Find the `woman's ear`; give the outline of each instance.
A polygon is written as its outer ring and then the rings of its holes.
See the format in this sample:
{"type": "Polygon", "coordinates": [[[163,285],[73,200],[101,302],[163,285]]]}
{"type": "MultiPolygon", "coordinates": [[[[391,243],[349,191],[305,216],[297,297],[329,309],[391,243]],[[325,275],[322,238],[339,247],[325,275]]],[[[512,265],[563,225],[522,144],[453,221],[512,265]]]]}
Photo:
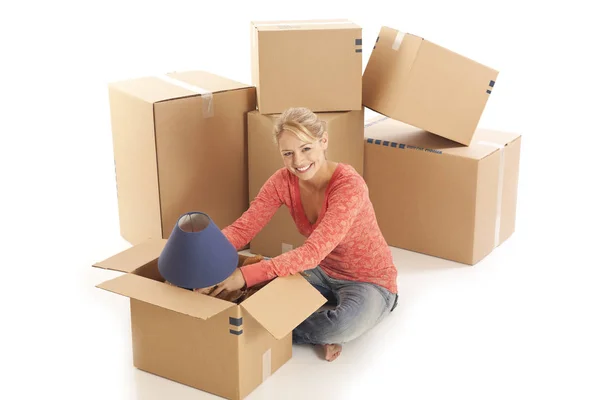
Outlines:
{"type": "Polygon", "coordinates": [[[321,147],[325,150],[327,149],[328,145],[328,133],[325,131],[322,136],[320,140],[321,142],[321,147]]]}

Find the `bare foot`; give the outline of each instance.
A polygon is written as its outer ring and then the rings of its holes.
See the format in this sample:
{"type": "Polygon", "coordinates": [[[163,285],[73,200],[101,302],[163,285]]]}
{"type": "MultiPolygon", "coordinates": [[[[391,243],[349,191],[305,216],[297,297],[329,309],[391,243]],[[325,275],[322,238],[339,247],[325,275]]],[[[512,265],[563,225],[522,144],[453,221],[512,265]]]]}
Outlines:
{"type": "Polygon", "coordinates": [[[342,346],[338,344],[325,344],[323,346],[325,353],[325,359],[330,362],[335,360],[341,353],[342,349],[342,346]]]}

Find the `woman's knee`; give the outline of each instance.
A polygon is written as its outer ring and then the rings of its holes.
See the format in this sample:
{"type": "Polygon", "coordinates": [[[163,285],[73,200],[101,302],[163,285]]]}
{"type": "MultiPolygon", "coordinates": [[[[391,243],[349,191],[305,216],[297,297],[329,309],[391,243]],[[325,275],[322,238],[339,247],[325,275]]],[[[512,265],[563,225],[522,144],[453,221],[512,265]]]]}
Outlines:
{"type": "Polygon", "coordinates": [[[338,305],[335,309],[326,311],[331,323],[335,328],[330,331],[328,337],[329,343],[344,343],[355,339],[363,334],[377,324],[388,310],[387,301],[377,289],[371,286],[365,285],[358,287],[352,288],[349,293],[340,293],[340,301],[338,305]]]}

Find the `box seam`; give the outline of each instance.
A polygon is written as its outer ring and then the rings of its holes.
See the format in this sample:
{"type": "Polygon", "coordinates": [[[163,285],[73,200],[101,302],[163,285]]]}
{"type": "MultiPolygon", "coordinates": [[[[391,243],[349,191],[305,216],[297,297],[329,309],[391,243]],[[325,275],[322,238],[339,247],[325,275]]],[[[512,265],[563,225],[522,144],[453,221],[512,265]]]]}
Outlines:
{"type": "Polygon", "coordinates": [[[155,150],[156,172],[156,178],[158,193],[159,215],[160,226],[161,232],[161,237],[165,237],[165,230],[163,218],[162,192],[160,182],[160,169],[158,153],[157,133],[156,116],[156,108],[154,102],[152,106],[153,120],[153,129],[155,150]]]}
{"type": "Polygon", "coordinates": [[[474,265],[475,261],[476,239],[475,241],[477,222],[478,208],[479,180],[480,176],[481,168],[480,160],[472,160],[476,162],[476,166],[477,170],[475,182],[474,206],[473,211],[473,222],[472,229],[470,229],[471,235],[471,241],[472,245],[470,257],[470,265],[474,265]]]}

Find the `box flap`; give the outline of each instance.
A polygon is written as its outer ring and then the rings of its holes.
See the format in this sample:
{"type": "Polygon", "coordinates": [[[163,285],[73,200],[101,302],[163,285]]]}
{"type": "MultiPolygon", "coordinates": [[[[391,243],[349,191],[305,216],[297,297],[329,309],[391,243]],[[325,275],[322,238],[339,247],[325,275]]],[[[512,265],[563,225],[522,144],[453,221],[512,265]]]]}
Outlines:
{"type": "Polygon", "coordinates": [[[200,88],[204,89],[208,92],[215,93],[246,88],[250,88],[254,86],[239,82],[204,71],[185,71],[181,72],[174,72],[166,74],[168,76],[172,78],[200,88]]]}
{"type": "Polygon", "coordinates": [[[313,30],[336,29],[360,29],[360,26],[347,19],[323,19],[321,20],[290,20],[268,21],[251,21],[252,25],[259,31],[269,31],[294,30],[313,30]]]}
{"type": "Polygon", "coordinates": [[[489,144],[507,145],[521,135],[510,133],[478,128],[475,134],[471,145],[467,146],[390,118],[378,116],[370,119],[365,125],[365,140],[371,144],[389,146],[394,148],[423,151],[438,154],[444,154],[479,160],[496,151],[498,147],[489,144]]]}
{"type": "Polygon", "coordinates": [[[104,282],[96,286],[96,287],[177,312],[205,320],[223,311],[235,306],[235,304],[213,297],[197,293],[161,282],[133,274],[128,274],[104,282]]]}
{"type": "Polygon", "coordinates": [[[145,241],[102,261],[93,264],[94,267],[102,268],[122,272],[131,272],[140,267],[158,258],[162,251],[166,243],[167,239],[149,239],[145,241]]]}
{"type": "Polygon", "coordinates": [[[275,279],[242,303],[240,305],[277,339],[282,339],[316,310],[327,301],[306,279],[299,274],[275,279]]]}

